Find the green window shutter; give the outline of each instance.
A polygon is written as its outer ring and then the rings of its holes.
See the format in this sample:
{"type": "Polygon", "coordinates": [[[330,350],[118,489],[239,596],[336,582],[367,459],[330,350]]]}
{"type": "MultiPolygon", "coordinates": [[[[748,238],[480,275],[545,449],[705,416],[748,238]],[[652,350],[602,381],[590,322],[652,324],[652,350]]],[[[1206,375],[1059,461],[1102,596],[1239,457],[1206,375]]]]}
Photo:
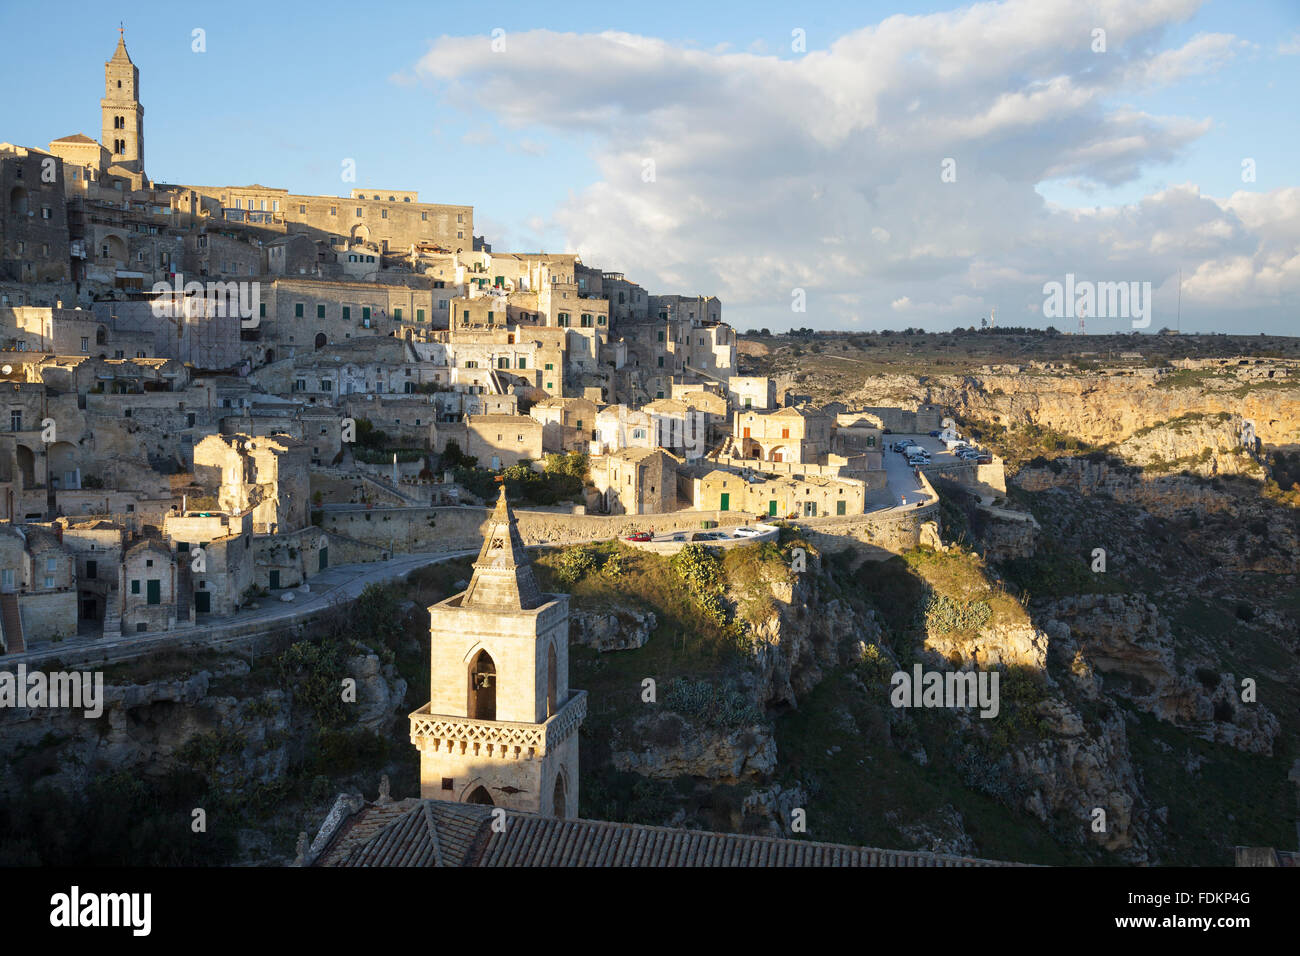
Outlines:
{"type": "Polygon", "coordinates": [[[369,320],[371,316],[371,307],[362,307],[362,316],[363,320],[369,320]]]}
{"type": "Polygon", "coordinates": [[[137,579],[133,579],[131,582],[131,593],[137,596],[140,592],[140,581],[137,579]]]}
{"type": "Polygon", "coordinates": [[[402,315],[402,308],[395,308],[393,311],[393,316],[395,321],[401,321],[402,315]]]}
{"type": "Polygon", "coordinates": [[[316,312],[317,318],[325,319],[325,306],[322,304],[316,306],[316,312]]]}
{"type": "Polygon", "coordinates": [[[304,317],[304,303],[295,303],[295,317],[304,317]]]}
{"type": "Polygon", "coordinates": [[[266,303],[259,303],[259,318],[266,318],[266,303]]]}
{"type": "Polygon", "coordinates": [[[522,370],[527,368],[527,358],[518,358],[518,368],[522,370]]]}
{"type": "Polygon", "coordinates": [[[421,322],[425,321],[425,309],[417,309],[416,314],[416,318],[417,322],[421,322]]]}
{"type": "Polygon", "coordinates": [[[350,306],[342,306],[342,317],[344,321],[350,320],[350,306]]]}

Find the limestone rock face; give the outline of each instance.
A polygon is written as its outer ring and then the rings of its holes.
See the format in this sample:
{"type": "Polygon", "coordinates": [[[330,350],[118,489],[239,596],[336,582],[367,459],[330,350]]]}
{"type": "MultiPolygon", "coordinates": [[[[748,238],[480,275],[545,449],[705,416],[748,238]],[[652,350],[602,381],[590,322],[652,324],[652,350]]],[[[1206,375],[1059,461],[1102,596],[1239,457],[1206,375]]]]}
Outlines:
{"type": "Polygon", "coordinates": [[[1135,816],[1136,796],[1140,792],[1132,768],[1123,717],[1113,716],[1102,722],[1099,733],[1084,733],[1082,718],[1064,700],[1048,700],[1042,714],[1057,732],[1068,733],[1013,752],[1010,759],[1017,775],[1030,781],[1030,791],[1024,801],[1024,808],[1044,822],[1059,815],[1078,822],[1074,828],[1079,841],[1093,841],[1131,863],[1149,863],[1149,836],[1142,822],[1135,816]],[[1105,811],[1105,832],[1093,832],[1092,825],[1096,808],[1105,811]]]}
{"type": "Polygon", "coordinates": [[[766,777],[775,769],[777,750],[770,728],[760,725],[725,728],[704,727],[672,711],[657,711],[638,719],[633,726],[629,740],[612,742],[611,762],[616,770],[635,772],[649,777],[674,778],[683,775],[703,777],[721,783],[735,783],[747,778],[766,777]]]}
{"type": "MultiPolygon", "coordinates": [[[[11,772],[0,774],[0,794],[13,795],[33,775],[61,790],[84,789],[95,775],[123,771],[159,778],[178,768],[193,768],[232,790],[283,779],[312,735],[312,719],[284,688],[240,692],[251,671],[247,660],[227,659],[188,677],[124,684],[105,683],[103,715],[88,720],[82,712],[47,708],[0,711],[0,759],[11,772]],[[34,758],[41,762],[36,774],[25,762],[34,758]]],[[[373,654],[348,660],[348,673],[357,680],[358,729],[385,732],[406,693],[405,682],[373,654]]]]}
{"type": "Polygon", "coordinates": [[[1028,624],[999,624],[982,628],[972,638],[957,632],[944,633],[927,632],[924,644],[926,649],[948,660],[974,664],[982,669],[1000,666],[1021,666],[1041,670],[1045,667],[1049,638],[1045,632],[1028,624]]]}
{"type": "MultiPolygon", "coordinates": [[[[816,687],[827,669],[839,660],[841,649],[850,646],[856,639],[879,644],[881,631],[872,614],[862,617],[836,598],[824,600],[810,580],[810,574],[793,574],[791,581],[782,580],[767,582],[773,604],[771,613],[757,622],[751,621],[747,636],[756,666],[758,699],[761,704],[797,706],[799,697],[816,687]]],[[[819,566],[820,557],[812,557],[809,564],[810,572],[819,566]]]]}
{"type": "Polygon", "coordinates": [[[1057,649],[1062,654],[1074,653],[1070,661],[1071,674],[1084,686],[1094,683],[1093,669],[1114,678],[1114,691],[1153,716],[1192,731],[1207,740],[1226,743],[1242,751],[1272,755],[1273,742],[1280,730],[1278,719],[1262,703],[1243,703],[1238,695],[1238,684],[1231,674],[1220,675],[1219,684],[1208,688],[1176,664],[1173,638],[1167,619],[1142,595],[1078,595],[1058,600],[1049,606],[1054,630],[1065,624],[1071,637],[1057,649]]]}
{"type": "Polygon", "coordinates": [[[786,789],[776,784],[769,787],[755,790],[746,797],[742,805],[742,812],[745,817],[762,821],[769,835],[776,837],[784,837],[789,835],[794,809],[808,809],[809,796],[802,786],[796,785],[786,789]]]}
{"type": "Polygon", "coordinates": [[[376,733],[386,732],[405,696],[407,687],[405,680],[398,676],[392,666],[383,666],[378,656],[374,654],[349,658],[346,663],[348,672],[357,682],[357,725],[361,729],[376,733]]]}
{"type": "Polygon", "coordinates": [[[656,615],[652,612],[628,608],[572,609],[570,616],[570,641],[602,651],[610,651],[640,648],[646,644],[657,624],[656,615]]]}

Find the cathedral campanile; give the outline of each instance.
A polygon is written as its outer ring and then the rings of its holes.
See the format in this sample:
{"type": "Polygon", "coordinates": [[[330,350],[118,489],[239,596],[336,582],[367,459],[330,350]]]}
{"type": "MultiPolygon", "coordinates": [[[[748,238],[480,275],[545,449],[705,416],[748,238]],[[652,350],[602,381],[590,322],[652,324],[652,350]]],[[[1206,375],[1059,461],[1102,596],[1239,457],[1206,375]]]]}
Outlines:
{"type": "Polygon", "coordinates": [[[486,804],[554,816],[578,815],[578,729],[586,712],[586,694],[568,687],[569,596],[540,592],[502,488],[467,590],[430,607],[431,702],[411,715],[411,740],[420,752],[421,798],[486,804]]]}

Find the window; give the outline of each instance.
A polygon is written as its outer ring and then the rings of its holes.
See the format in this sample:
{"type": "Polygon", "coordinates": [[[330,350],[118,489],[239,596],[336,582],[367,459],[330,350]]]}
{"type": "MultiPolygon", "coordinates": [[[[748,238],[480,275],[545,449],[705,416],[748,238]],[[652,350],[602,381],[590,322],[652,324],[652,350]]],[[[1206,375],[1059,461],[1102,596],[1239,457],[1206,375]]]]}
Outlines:
{"type": "Polygon", "coordinates": [[[266,304],[263,302],[259,302],[259,318],[266,318],[266,304]]]}
{"type": "Polygon", "coordinates": [[[381,219],[388,219],[388,211],[385,209],[381,209],[381,219]]]}
{"type": "Polygon", "coordinates": [[[97,560],[87,560],[86,565],[86,578],[90,580],[97,579],[97,560]]]}
{"type": "Polygon", "coordinates": [[[570,318],[569,313],[564,312],[560,312],[557,319],[559,327],[568,327],[570,323],[570,318]]]}
{"type": "Polygon", "coordinates": [[[57,569],[57,558],[53,557],[48,557],[46,561],[46,569],[47,573],[54,573],[57,569]]]}
{"type": "Polygon", "coordinates": [[[457,238],[463,239],[463,232],[458,231],[457,234],[457,238]]]}
{"type": "Polygon", "coordinates": [[[421,322],[425,321],[425,309],[416,309],[416,321],[421,322]]]}
{"type": "Polygon", "coordinates": [[[337,207],[332,205],[329,209],[329,216],[337,216],[337,207]]]}
{"type": "Polygon", "coordinates": [[[664,367],[664,356],[658,356],[657,363],[658,367],[664,367]]]}
{"type": "Polygon", "coordinates": [[[782,439],[788,439],[790,436],[788,428],[782,428],[782,439]]]}
{"type": "Polygon", "coordinates": [[[305,204],[299,204],[299,214],[306,214],[307,209],[305,204]]]}
{"type": "Polygon", "coordinates": [[[346,321],[350,319],[350,306],[342,306],[342,319],[346,321]]]}
{"type": "Polygon", "coordinates": [[[428,215],[427,217],[427,212],[422,211],[421,216],[422,221],[427,221],[428,215]]]}
{"type": "Polygon", "coordinates": [[[661,342],[665,341],[665,331],[661,330],[657,332],[657,341],[661,342]]]}
{"type": "Polygon", "coordinates": [[[140,594],[140,581],[137,579],[133,579],[131,582],[131,594],[136,595],[140,594]]]}
{"type": "Polygon", "coordinates": [[[316,308],[316,312],[317,318],[321,319],[325,318],[325,306],[322,304],[318,304],[316,308]]]}
{"type": "Polygon", "coordinates": [[[597,315],[597,324],[603,327],[606,323],[606,315],[597,315]]]}
{"type": "Polygon", "coordinates": [[[545,370],[548,371],[552,371],[553,369],[553,363],[546,363],[545,366],[545,370]]]}
{"type": "Polygon", "coordinates": [[[356,218],[362,218],[363,212],[362,207],[356,207],[355,212],[356,218]]]}
{"type": "Polygon", "coordinates": [[[498,358],[498,369],[509,369],[509,359],[505,357],[498,358]]]}
{"type": "Polygon", "coordinates": [[[80,348],[83,353],[88,353],[89,349],[89,337],[83,335],[80,339],[80,348]]]}
{"type": "Polygon", "coordinates": [[[441,779],[441,788],[445,791],[452,791],[454,788],[454,778],[447,778],[445,777],[441,779]]]}
{"type": "Polygon", "coordinates": [[[22,430],[22,410],[11,410],[11,430],[17,432],[22,430]]]}
{"type": "Polygon", "coordinates": [[[55,578],[51,576],[45,576],[45,588],[55,588],[55,578]]]}
{"type": "Polygon", "coordinates": [[[549,391],[553,390],[553,383],[551,382],[547,382],[546,385],[546,389],[549,391]]]}
{"type": "Polygon", "coordinates": [[[522,370],[527,368],[527,358],[522,357],[517,360],[517,368],[522,370]]]}
{"type": "Polygon", "coordinates": [[[393,313],[393,317],[394,321],[401,321],[402,317],[402,308],[394,308],[393,313]]]}
{"type": "Polygon", "coordinates": [[[42,219],[47,220],[51,219],[51,209],[47,206],[43,206],[41,215],[42,219]]]}
{"type": "Polygon", "coordinates": [[[304,303],[295,303],[295,317],[303,317],[305,307],[304,303]]]}
{"type": "Polygon", "coordinates": [[[457,213],[457,220],[458,224],[464,222],[464,218],[463,213],[457,213]]]}
{"type": "Polygon", "coordinates": [[[371,317],[371,307],[362,307],[362,317],[363,321],[369,321],[371,317]]]}

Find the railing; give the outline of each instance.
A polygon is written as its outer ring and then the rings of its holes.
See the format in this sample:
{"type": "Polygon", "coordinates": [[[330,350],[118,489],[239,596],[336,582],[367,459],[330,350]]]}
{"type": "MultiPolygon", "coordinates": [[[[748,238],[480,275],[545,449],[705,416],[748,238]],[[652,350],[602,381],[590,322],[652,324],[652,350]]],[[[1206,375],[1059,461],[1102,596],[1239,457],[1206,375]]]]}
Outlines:
{"type": "Polygon", "coordinates": [[[542,756],[568,738],[587,714],[586,691],[574,691],[559,712],[540,724],[522,722],[492,721],[432,714],[429,703],[410,715],[412,742],[417,748],[466,752],[504,759],[518,759],[542,756]]]}

